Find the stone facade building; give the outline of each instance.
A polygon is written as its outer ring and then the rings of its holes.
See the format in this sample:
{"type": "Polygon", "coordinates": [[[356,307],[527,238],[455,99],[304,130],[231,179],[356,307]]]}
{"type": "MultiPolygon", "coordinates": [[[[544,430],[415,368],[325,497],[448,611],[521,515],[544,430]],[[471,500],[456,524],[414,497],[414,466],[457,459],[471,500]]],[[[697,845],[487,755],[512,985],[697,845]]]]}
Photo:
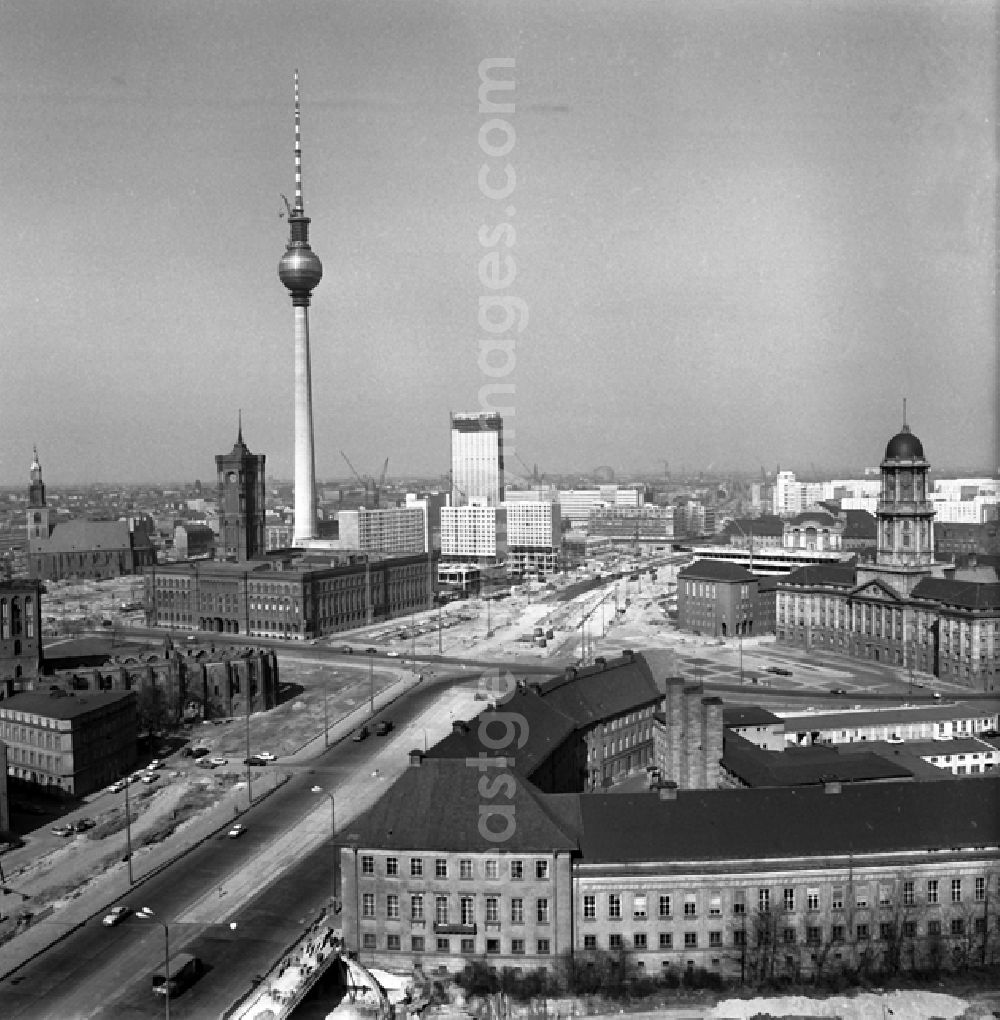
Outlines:
{"type": "Polygon", "coordinates": [[[20,687],[33,682],[41,674],[43,659],[41,612],[41,584],[36,580],[22,580],[0,581],[0,689],[20,687]]]}

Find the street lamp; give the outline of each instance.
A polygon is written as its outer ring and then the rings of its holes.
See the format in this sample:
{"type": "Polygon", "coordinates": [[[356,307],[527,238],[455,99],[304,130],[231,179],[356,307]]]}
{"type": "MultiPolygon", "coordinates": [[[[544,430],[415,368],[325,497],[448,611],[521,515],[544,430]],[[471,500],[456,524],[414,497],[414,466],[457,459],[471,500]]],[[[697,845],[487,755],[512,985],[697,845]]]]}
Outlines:
{"type": "Polygon", "coordinates": [[[152,920],[163,926],[165,942],[165,961],[164,966],[165,988],[165,1018],[169,1020],[170,1014],[170,970],[169,931],[167,923],[156,916],[153,910],[147,906],[139,909],[136,913],[136,917],[146,920],[152,920]]]}
{"type": "MultiPolygon", "coordinates": [[[[335,838],[335,799],[333,794],[317,785],[311,786],[311,792],[321,794],[329,799],[331,807],[331,839],[335,838]]],[[[333,854],[331,876],[331,909],[335,908],[336,886],[336,848],[332,847],[333,854]]]]}
{"type": "Polygon", "coordinates": [[[126,841],[127,839],[126,853],[129,882],[130,888],[134,883],[132,857],[131,826],[131,819],[129,791],[131,783],[131,774],[125,776],[125,802],[126,824],[126,841]]]}
{"type": "Polygon", "coordinates": [[[369,663],[370,693],[370,715],[374,716],[374,691],[373,668],[373,658],[375,653],[374,649],[368,649],[367,652],[369,663]]]}

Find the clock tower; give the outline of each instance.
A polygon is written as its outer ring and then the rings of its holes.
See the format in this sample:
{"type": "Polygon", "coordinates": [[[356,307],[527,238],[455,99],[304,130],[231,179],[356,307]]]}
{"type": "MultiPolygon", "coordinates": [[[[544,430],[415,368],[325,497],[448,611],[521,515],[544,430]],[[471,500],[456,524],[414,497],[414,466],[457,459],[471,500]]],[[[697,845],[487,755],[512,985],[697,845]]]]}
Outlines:
{"type": "Polygon", "coordinates": [[[216,456],[218,482],[219,524],[218,559],[241,562],[263,556],[265,549],[265,456],[252,454],[243,441],[241,418],[237,441],[230,453],[216,456]]]}

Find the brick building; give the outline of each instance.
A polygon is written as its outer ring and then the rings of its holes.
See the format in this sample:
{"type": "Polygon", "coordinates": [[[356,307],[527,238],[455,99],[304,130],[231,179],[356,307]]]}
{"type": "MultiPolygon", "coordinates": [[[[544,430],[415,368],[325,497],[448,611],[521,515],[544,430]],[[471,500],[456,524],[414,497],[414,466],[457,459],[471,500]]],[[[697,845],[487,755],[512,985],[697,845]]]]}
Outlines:
{"type": "Polygon", "coordinates": [[[758,578],[741,566],[723,561],[709,560],[698,560],[679,571],[677,577],[678,613],[678,627],[721,638],[758,633],[760,628],[755,628],[755,612],[757,604],[758,578]]]}
{"type": "Polygon", "coordinates": [[[41,584],[36,580],[21,580],[0,581],[0,690],[22,689],[31,684],[41,673],[43,661],[41,614],[41,584]]]}

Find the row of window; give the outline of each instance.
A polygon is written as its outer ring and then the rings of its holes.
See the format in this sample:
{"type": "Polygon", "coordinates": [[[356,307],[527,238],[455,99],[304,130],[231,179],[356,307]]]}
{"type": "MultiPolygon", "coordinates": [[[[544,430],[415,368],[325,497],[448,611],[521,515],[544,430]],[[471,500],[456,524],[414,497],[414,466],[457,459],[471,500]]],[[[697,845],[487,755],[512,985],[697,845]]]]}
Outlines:
{"type": "MultiPolygon", "coordinates": [[[[697,917],[700,908],[711,917],[723,915],[723,898],[721,892],[709,893],[707,897],[691,892],[679,897],[669,894],[660,894],[655,898],[656,916],[663,918],[671,917],[679,904],[684,917],[697,917]]],[[[772,898],[772,889],[763,886],[756,892],[756,908],[762,913],[770,912],[773,903],[786,913],[804,908],[808,911],[824,910],[822,891],[818,888],[807,888],[804,895],[794,887],[782,888],[780,899],[772,898]]],[[[963,899],[963,878],[952,878],[946,886],[938,879],[927,879],[924,889],[924,903],[939,904],[946,891],[952,903],[961,903],[963,899]]],[[[606,897],[606,915],[609,920],[624,919],[624,895],[610,892],[606,897]]],[[[633,919],[646,919],[651,908],[650,898],[644,893],[631,894],[631,915],[633,919]]],[[[853,890],[853,907],[863,910],[872,905],[872,890],[866,885],[854,885],[853,890]]],[[[746,890],[733,890],[730,907],[731,913],[737,916],[746,914],[748,899],[746,890]]],[[[582,916],[584,920],[596,920],[598,915],[598,897],[594,894],[583,895],[582,916]]],[[[834,886],[830,889],[828,909],[845,910],[845,886],[834,886]]],[[[894,885],[878,884],[877,903],[881,908],[890,906],[895,902],[894,885]]],[[[916,903],[916,884],[914,880],[904,880],[900,891],[902,904],[910,907],[916,903]]],[[[973,901],[985,902],[988,884],[984,875],[973,878],[973,901]]]]}
{"type": "MultiPolygon", "coordinates": [[[[489,859],[483,862],[484,867],[482,876],[476,875],[475,860],[468,858],[459,860],[459,879],[472,880],[483,877],[488,880],[499,880],[501,876],[501,862],[496,859],[489,859]]],[[[525,860],[513,859],[509,861],[503,877],[512,880],[525,880],[525,860]]],[[[550,861],[543,859],[533,861],[533,872],[535,880],[547,880],[550,876],[550,861]]],[[[435,879],[447,879],[449,875],[449,862],[447,858],[435,858],[433,864],[433,874],[435,879]]],[[[391,856],[384,859],[385,877],[400,877],[400,857],[391,856]]],[[[409,857],[409,877],[423,877],[425,861],[422,857],[409,857]]],[[[375,875],[375,855],[361,855],[361,874],[366,877],[375,875]]]]}
{"type": "MultiPolygon", "coordinates": [[[[458,924],[471,925],[476,923],[476,902],[473,896],[462,896],[459,900],[458,924]]],[[[444,925],[451,923],[450,902],[448,895],[434,896],[434,923],[444,925]]],[[[488,924],[499,924],[501,920],[501,904],[499,896],[485,896],[483,921],[488,924]]],[[[425,900],[430,898],[418,893],[409,895],[410,921],[425,922],[425,900]]],[[[391,893],[385,896],[385,917],[390,920],[399,920],[401,916],[401,898],[399,894],[391,893]]],[[[535,898],[533,917],[538,924],[550,923],[550,907],[548,897],[535,898]]],[[[525,916],[524,899],[516,897],[510,900],[509,921],[514,924],[523,924],[525,916]]],[[[363,893],[361,904],[362,918],[371,919],[377,917],[375,893],[363,893]]]]}
{"type": "MultiPolygon", "coordinates": [[[[434,952],[450,955],[453,951],[453,939],[440,936],[430,941],[434,952]]],[[[409,948],[412,953],[423,953],[428,951],[428,939],[423,936],[410,936],[409,948]]],[[[458,952],[463,955],[475,955],[477,951],[475,938],[461,938],[458,942],[458,952]]],[[[402,937],[397,934],[388,934],[386,938],[385,948],[389,951],[402,951],[402,937]]],[[[551,939],[536,939],[534,945],[535,955],[551,955],[551,939]]],[[[527,941],[523,939],[511,939],[509,951],[512,955],[524,955],[527,951],[527,941]]],[[[362,948],[366,950],[378,950],[378,937],[373,933],[363,933],[362,938],[362,948]]],[[[497,955],[501,953],[501,939],[491,938],[485,941],[485,951],[487,955],[497,955]]]]}

